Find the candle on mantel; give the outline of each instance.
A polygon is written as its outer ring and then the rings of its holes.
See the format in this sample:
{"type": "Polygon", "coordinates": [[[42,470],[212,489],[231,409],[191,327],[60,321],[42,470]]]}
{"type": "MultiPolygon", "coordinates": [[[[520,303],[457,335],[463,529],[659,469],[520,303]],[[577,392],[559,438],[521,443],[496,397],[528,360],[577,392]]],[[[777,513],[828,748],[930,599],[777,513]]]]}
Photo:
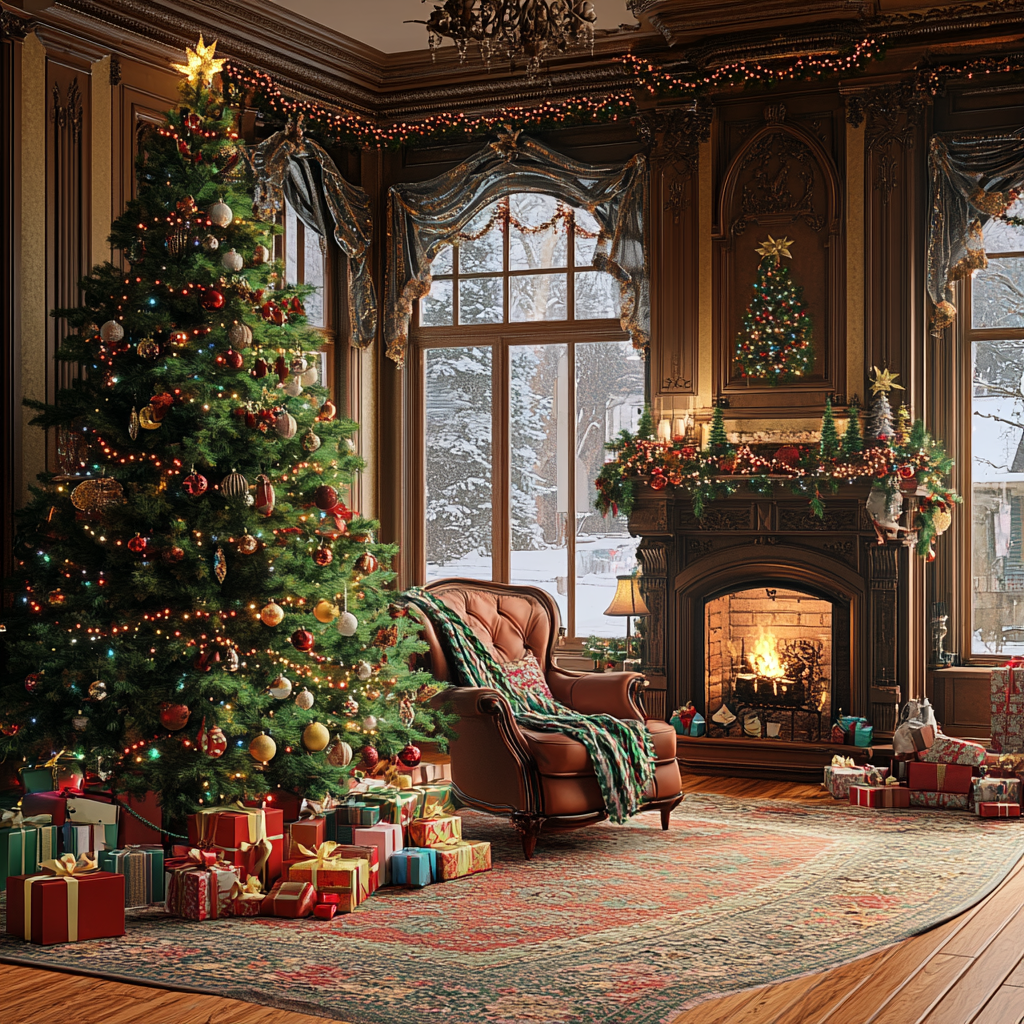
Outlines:
{"type": "Polygon", "coordinates": [[[671,420],[664,418],[657,423],[657,440],[664,442],[671,442],[671,420]]]}
{"type": "Polygon", "coordinates": [[[681,418],[675,419],[673,427],[673,437],[682,439],[686,436],[690,420],[689,414],[681,418]]]}

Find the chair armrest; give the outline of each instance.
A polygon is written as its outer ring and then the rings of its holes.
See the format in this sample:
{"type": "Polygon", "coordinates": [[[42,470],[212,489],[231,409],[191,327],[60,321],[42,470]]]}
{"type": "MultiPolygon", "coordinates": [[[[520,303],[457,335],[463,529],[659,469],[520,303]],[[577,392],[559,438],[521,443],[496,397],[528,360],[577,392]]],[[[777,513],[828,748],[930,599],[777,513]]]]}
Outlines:
{"type": "Polygon", "coordinates": [[[639,690],[646,684],[645,676],[636,672],[590,673],[574,673],[560,671],[551,665],[546,676],[549,687],[557,700],[576,711],[585,714],[609,714],[621,719],[646,720],[638,701],[639,690]]]}

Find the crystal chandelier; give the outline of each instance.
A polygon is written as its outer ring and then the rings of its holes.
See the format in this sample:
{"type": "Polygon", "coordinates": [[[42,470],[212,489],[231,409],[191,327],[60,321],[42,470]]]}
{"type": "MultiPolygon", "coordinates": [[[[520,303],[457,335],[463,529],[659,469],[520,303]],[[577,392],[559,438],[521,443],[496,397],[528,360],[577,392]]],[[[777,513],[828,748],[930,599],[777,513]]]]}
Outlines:
{"type": "Polygon", "coordinates": [[[506,59],[513,69],[517,60],[525,60],[528,77],[532,80],[539,71],[542,58],[553,50],[562,53],[587,48],[593,53],[596,14],[591,0],[451,0],[435,4],[429,20],[412,22],[426,24],[432,60],[445,37],[453,40],[462,63],[466,61],[470,45],[475,42],[486,68],[495,57],[506,59]]]}

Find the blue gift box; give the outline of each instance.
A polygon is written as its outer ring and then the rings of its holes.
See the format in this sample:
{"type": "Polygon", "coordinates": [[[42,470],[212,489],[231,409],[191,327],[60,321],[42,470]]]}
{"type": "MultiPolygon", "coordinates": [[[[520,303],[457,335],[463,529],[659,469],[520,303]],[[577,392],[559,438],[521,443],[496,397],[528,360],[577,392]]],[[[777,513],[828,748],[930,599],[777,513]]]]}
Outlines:
{"type": "Polygon", "coordinates": [[[693,717],[688,728],[682,722],[678,715],[674,715],[670,720],[670,724],[672,724],[678,734],[694,737],[704,736],[706,729],[706,720],[697,712],[693,717]]]}
{"type": "Polygon", "coordinates": [[[380,822],[380,807],[372,805],[361,802],[347,802],[335,809],[336,818],[339,828],[343,824],[359,827],[372,827],[380,822]]]}
{"type": "Polygon", "coordinates": [[[399,851],[392,855],[389,861],[391,884],[417,888],[421,888],[438,880],[439,875],[438,854],[436,850],[424,848],[411,848],[399,851]]]}

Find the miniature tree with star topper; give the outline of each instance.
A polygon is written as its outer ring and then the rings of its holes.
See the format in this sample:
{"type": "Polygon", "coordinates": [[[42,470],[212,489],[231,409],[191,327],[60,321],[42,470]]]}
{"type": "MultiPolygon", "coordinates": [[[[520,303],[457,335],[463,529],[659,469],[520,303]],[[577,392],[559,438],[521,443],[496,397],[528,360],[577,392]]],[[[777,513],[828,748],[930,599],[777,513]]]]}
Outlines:
{"type": "Polygon", "coordinates": [[[790,248],[794,243],[786,237],[775,239],[770,236],[755,251],[762,256],[754,286],[754,296],[743,316],[742,328],[737,337],[734,358],[735,371],[742,380],[756,380],[775,385],[808,376],[814,367],[811,318],[802,300],[802,288],[791,281],[788,267],[782,264],[782,257],[791,258],[790,248]]]}
{"type": "Polygon", "coordinates": [[[870,384],[872,399],[865,431],[869,443],[887,443],[894,435],[893,414],[889,400],[889,393],[893,390],[906,390],[896,379],[899,375],[892,373],[887,369],[881,370],[872,366],[873,379],[870,384]]]}
{"type": "Polygon", "coordinates": [[[356,424],[339,419],[314,362],[322,337],[306,325],[301,301],[310,291],[285,287],[268,249],[274,229],[253,219],[249,180],[229,109],[212,83],[221,63],[202,39],[183,66],[182,104],[148,140],[138,164],[139,194],[112,226],[111,242],[125,257],[125,270],[107,262],[82,282],[83,305],[58,312],[72,328],[57,356],[83,371],[53,406],[36,405],[38,425],[67,430],[79,441],[85,481],[46,476],[20,517],[14,612],[7,622],[8,671],[0,685],[0,759],[40,759],[64,749],[131,792],[156,791],[172,820],[198,808],[283,789],[315,797],[344,791],[351,768],[394,756],[410,767],[419,760],[419,742],[445,736],[449,720],[425,702],[439,687],[408,663],[422,645],[414,622],[388,598],[389,562],[397,548],[373,542],[375,523],[346,508],[343,491],[363,464],[350,443],[356,424]]]}

